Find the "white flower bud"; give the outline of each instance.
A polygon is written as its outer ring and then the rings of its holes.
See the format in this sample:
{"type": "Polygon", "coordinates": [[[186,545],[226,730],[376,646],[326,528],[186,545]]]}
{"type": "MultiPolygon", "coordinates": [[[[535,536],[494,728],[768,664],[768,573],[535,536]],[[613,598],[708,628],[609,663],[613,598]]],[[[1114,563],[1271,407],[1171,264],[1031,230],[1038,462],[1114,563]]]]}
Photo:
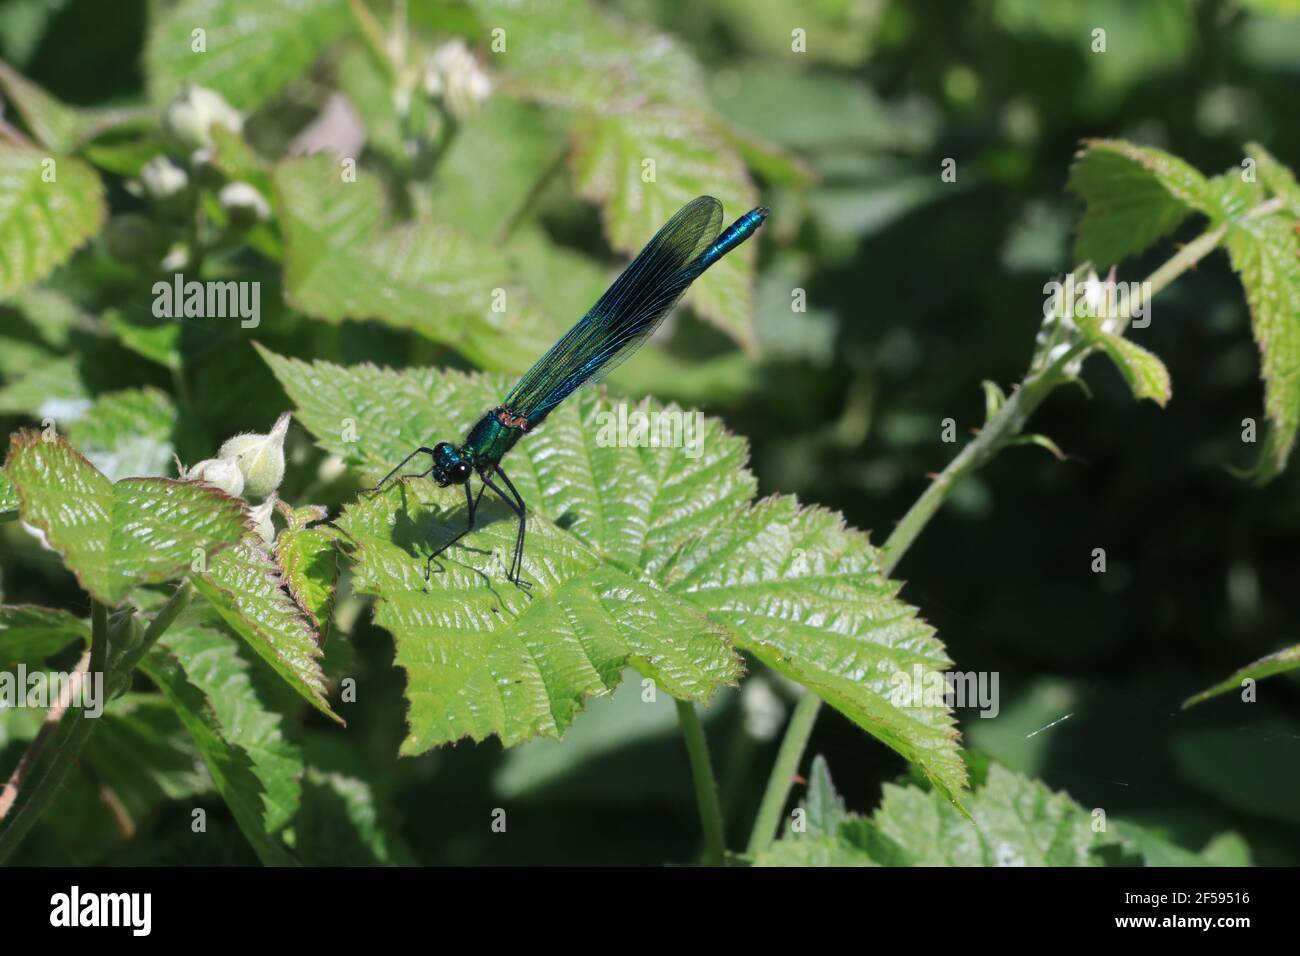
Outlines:
{"type": "Polygon", "coordinates": [[[188,177],[185,171],[165,156],[159,155],[148,161],[141,170],[140,179],[147,194],[155,200],[165,200],[183,191],[188,186],[188,177]]]}
{"type": "Polygon", "coordinates": [[[773,691],[769,683],[760,675],[756,675],[744,683],[741,693],[741,704],[745,730],[750,737],[759,741],[769,741],[775,739],[784,724],[786,708],[783,702],[773,691]]]}
{"type": "Polygon", "coordinates": [[[218,194],[219,203],[234,225],[246,227],[270,219],[271,212],[268,202],[255,187],[245,182],[231,182],[222,187],[218,194]]]}
{"type": "Polygon", "coordinates": [[[276,534],[272,516],[278,500],[274,490],[262,504],[250,509],[249,513],[256,532],[267,547],[273,546],[276,534]]]}
{"type": "Polygon", "coordinates": [[[442,96],[449,111],[459,119],[473,115],[490,94],[492,87],[490,78],[461,38],[457,38],[438,47],[429,58],[423,76],[423,89],[429,96],[442,96]]]}
{"type": "Polygon", "coordinates": [[[216,459],[206,459],[181,472],[181,479],[202,481],[233,497],[241,497],[245,487],[245,479],[240,469],[238,461],[233,457],[224,457],[216,459]]]}
{"type": "Polygon", "coordinates": [[[245,492],[256,497],[268,495],[279,487],[284,475],[285,464],[283,445],[290,420],[290,413],[282,413],[269,434],[246,433],[234,436],[226,441],[217,452],[220,457],[235,459],[243,476],[245,492]]]}
{"type": "Polygon", "coordinates": [[[243,117],[216,92],[197,86],[188,86],[169,103],[164,113],[161,125],[166,135],[179,146],[187,150],[196,150],[212,146],[211,130],[213,126],[221,126],[235,133],[242,132],[243,117]]]}

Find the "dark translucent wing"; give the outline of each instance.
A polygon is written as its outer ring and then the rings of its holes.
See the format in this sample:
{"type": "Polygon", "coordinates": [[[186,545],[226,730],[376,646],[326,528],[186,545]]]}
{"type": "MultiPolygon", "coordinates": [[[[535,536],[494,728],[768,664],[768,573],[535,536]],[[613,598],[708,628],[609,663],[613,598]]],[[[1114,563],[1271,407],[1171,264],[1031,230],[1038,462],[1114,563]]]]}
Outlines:
{"type": "Polygon", "coordinates": [[[718,200],[708,196],[696,198],[677,212],[657,233],[588,312],[521,378],[504,403],[534,425],[577,388],[612,369],[626,358],[652,334],[700,271],[690,266],[718,237],[722,223],[722,208],[718,200]]]}

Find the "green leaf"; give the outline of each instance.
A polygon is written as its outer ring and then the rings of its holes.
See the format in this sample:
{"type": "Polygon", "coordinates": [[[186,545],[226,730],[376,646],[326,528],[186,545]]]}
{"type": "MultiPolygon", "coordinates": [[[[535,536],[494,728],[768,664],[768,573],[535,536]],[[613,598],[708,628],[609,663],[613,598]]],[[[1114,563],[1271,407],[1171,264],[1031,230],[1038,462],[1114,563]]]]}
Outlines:
{"type": "Polygon", "coordinates": [[[106,212],[103,186],[93,170],[80,160],[0,143],[0,298],[43,278],[97,232],[105,220],[106,212]]]}
{"type": "Polygon", "coordinates": [[[1206,178],[1179,158],[1156,149],[1115,140],[1087,140],[1071,171],[1068,187],[1082,198],[1087,206],[1079,224],[1075,248],[1077,260],[1092,262],[1099,270],[1148,248],[1157,240],[1171,233],[1194,210],[1213,216],[1216,210],[1206,178]]]}
{"type": "Polygon", "coordinates": [[[12,670],[17,664],[36,665],[74,643],[89,643],[89,629],[87,623],[63,610],[30,605],[0,605],[0,671],[12,670]]]}
{"type": "Polygon", "coordinates": [[[171,437],[177,414],[175,406],[167,394],[151,387],[102,394],[82,417],[73,422],[68,431],[69,439],[110,481],[125,477],[160,476],[171,469],[173,449],[171,437]]]}
{"type": "Polygon", "coordinates": [[[188,569],[198,552],[210,557],[237,541],[247,527],[243,503],[201,483],[152,478],[109,481],[60,436],[45,442],[39,433],[23,429],[12,438],[5,467],[22,500],[22,519],[42,530],[51,546],[61,554],[83,588],[98,600],[112,606],[120,604],[135,586],[174,579],[188,569]]]}
{"type": "Polygon", "coordinates": [[[381,186],[372,174],[360,169],[356,182],[342,182],[338,165],[323,156],[282,163],[274,174],[286,235],[285,294],[292,305],[311,316],[333,322],[374,318],[400,329],[413,329],[429,339],[455,348],[482,367],[519,371],[527,367],[555,340],[555,330],[545,325],[523,289],[515,287],[502,255],[441,225],[422,220],[400,225],[389,224],[381,186]],[[505,293],[505,312],[492,311],[499,290],[505,293]]]}
{"type": "MultiPolygon", "coordinates": [[[[698,117],[686,112],[644,109],[624,114],[585,114],[575,122],[572,167],[578,193],[604,206],[603,221],[612,246],[634,255],[680,207],[700,195],[713,195],[724,204],[724,226],[757,204],[757,195],[742,161],[698,117]],[[642,181],[647,161],[654,162],[654,182],[642,181]]],[[[752,239],[711,267],[688,291],[687,300],[699,314],[727,333],[753,355],[759,351],[753,325],[754,301],[753,276],[758,244],[752,239]]]]}
{"type": "MultiPolygon", "coordinates": [[[[403,748],[408,754],[465,735],[500,734],[507,743],[564,730],[587,695],[608,691],[627,663],[681,699],[701,699],[738,676],[732,645],[749,650],[780,672],[809,686],[849,717],[921,767],[946,793],[960,790],[966,780],[951,714],[943,705],[903,706],[891,702],[896,673],[925,675],[950,663],[932,630],[894,596],[898,586],[884,579],[865,534],[845,528],[840,516],[778,497],[751,504],[757,483],[745,467],[747,446],[712,419],[646,402],[620,412],[595,390],[584,390],[555,411],[511,456],[506,467],[530,510],[524,575],[535,584],[526,595],[503,579],[514,544],[514,519],[500,504],[484,498],[479,527],[439,559],[443,570],[424,582],[425,558],[465,524],[464,492],[420,480],[398,483],[347,508],[340,523],[356,546],[356,589],[377,596],[376,622],[396,635],[398,663],[408,669],[411,734],[403,748]],[[617,422],[634,411],[683,415],[699,429],[685,447],[620,447],[617,422]]],[[[367,366],[348,368],[288,359],[260,350],[319,443],[378,479],[414,448],[440,439],[457,440],[506,392],[504,378],[422,369],[394,372],[367,366]]]]}
{"type": "Polygon", "coordinates": [[[1241,668],[1221,682],[1187,699],[1182,706],[1188,708],[1218,695],[1242,689],[1243,682],[1247,680],[1258,681],[1270,676],[1300,668],[1300,643],[1267,655],[1241,668]]]}
{"type": "Polygon", "coordinates": [[[187,83],[214,89],[238,109],[255,109],[287,83],[308,71],[326,45],[345,32],[351,21],[345,0],[297,0],[293,3],[266,3],[261,0],[187,0],[161,9],[152,21],[145,45],[144,59],[150,97],[156,102],[166,102],[187,83]],[[206,51],[195,53],[193,30],[205,30],[206,51]]]}
{"type": "Polygon", "coordinates": [[[1112,360],[1128,384],[1136,399],[1151,399],[1162,407],[1171,399],[1171,383],[1169,373],[1163,362],[1154,354],[1126,338],[1108,333],[1099,333],[1094,340],[1112,360]]]}
{"type": "Polygon", "coordinates": [[[127,125],[135,125],[147,122],[147,113],[137,109],[82,109],[65,104],[0,60],[0,90],[21,116],[31,134],[43,145],[58,152],[69,153],[107,131],[127,125]]]}
{"type": "Polygon", "coordinates": [[[255,535],[247,535],[235,546],[216,555],[208,564],[207,571],[193,575],[194,585],[208,600],[220,615],[287,684],[322,713],[342,724],[342,719],[332,711],[326,698],[327,691],[320,661],[322,654],[318,636],[311,621],[282,588],[282,580],[275,563],[255,535]]]}
{"type": "Polygon", "coordinates": [[[287,513],[288,526],[275,539],[275,558],[282,580],[300,609],[306,613],[323,644],[330,623],[335,597],[335,589],[339,572],[336,545],[337,534],[333,529],[325,527],[306,528],[307,521],[323,521],[327,516],[326,508],[315,506],[293,509],[286,506],[281,510],[287,513]]]}
{"type": "Polygon", "coordinates": [[[1179,734],[1174,738],[1172,750],[1182,775],[1218,804],[1287,826],[1300,825],[1300,806],[1293,797],[1300,786],[1300,741],[1293,721],[1276,717],[1266,717],[1239,725],[1205,726],[1179,734]]]}
{"type": "Polygon", "coordinates": [[[1248,143],[1245,152],[1256,161],[1259,182],[1273,195],[1281,198],[1286,208],[1293,217],[1300,218],[1300,187],[1292,171],[1273,157],[1264,147],[1256,143],[1248,143]]]}
{"type": "Polygon", "coordinates": [[[844,811],[821,757],[814,760],[810,791],[803,802],[805,830],[800,832],[788,827],[781,840],[755,858],[755,865],[1030,866],[1093,866],[1102,862],[1092,852],[1110,839],[1093,833],[1090,815],[1065,793],[1054,793],[1043,784],[992,764],[985,783],[964,799],[971,819],[965,817],[937,791],[885,784],[882,803],[870,819],[844,811]]]}
{"type": "Polygon", "coordinates": [[[216,786],[246,838],[263,862],[271,866],[293,863],[292,857],[275,835],[294,817],[300,803],[303,762],[299,749],[284,736],[283,717],[267,705],[250,664],[239,655],[237,646],[230,636],[207,627],[189,624],[174,625],[145,659],[140,668],[157,684],[193,737],[216,786]]]}
{"type": "Polygon", "coordinates": [[[0,469],[0,515],[17,511],[19,507],[19,498],[16,490],[4,471],[0,469]]]}
{"type": "Polygon", "coordinates": [[[485,30],[505,29],[506,51],[492,55],[491,62],[502,64],[505,74],[500,88],[506,94],[564,107],[587,108],[608,112],[639,109],[646,103],[665,102],[697,107],[707,99],[699,65],[673,37],[629,24],[583,0],[470,0],[485,30]]]}
{"type": "Polygon", "coordinates": [[[1227,247],[1232,266],[1239,274],[1250,310],[1252,331],[1261,353],[1261,371],[1265,389],[1265,410],[1272,427],[1256,467],[1257,477],[1265,481],[1283,471],[1295,440],[1296,429],[1300,424],[1300,241],[1294,220],[1279,215],[1237,219],[1232,223],[1227,236],[1227,247]]]}

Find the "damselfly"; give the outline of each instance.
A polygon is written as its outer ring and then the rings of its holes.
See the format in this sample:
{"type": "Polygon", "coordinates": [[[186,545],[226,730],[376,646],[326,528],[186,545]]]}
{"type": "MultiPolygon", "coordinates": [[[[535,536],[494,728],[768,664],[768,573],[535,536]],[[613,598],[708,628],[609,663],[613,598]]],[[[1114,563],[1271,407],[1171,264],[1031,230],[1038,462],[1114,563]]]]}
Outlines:
{"type": "Polygon", "coordinates": [[[464,485],[468,520],[465,528],[432,553],[424,566],[427,579],[434,560],[473,528],[480,499],[489,487],[518,518],[515,549],[507,579],[520,586],[528,508],[499,463],[512,447],[576,389],[603,376],[633,353],[654,331],[696,278],[755,232],[769,214],[765,207],[754,208],[720,233],[723,211],[719,200],[705,195],[685,205],[663,226],[595,304],[518,382],[503,402],[485,414],[458,447],[445,441],[413,451],[371,490],[378,490],[416,456],[427,453],[431,464],[425,471],[401,477],[432,477],[441,486],[464,485]],[[471,495],[470,480],[475,473],[483,480],[477,496],[471,495]]]}

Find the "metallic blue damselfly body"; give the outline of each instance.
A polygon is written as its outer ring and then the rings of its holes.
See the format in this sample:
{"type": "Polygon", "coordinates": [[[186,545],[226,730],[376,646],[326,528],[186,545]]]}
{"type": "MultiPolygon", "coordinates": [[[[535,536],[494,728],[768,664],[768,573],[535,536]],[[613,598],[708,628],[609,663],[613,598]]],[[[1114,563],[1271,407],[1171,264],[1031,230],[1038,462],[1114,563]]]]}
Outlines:
{"type": "Polygon", "coordinates": [[[433,553],[426,563],[426,578],[435,559],[474,527],[478,503],[488,487],[518,516],[516,547],[507,578],[520,586],[527,506],[499,463],[523,436],[537,427],[554,408],[581,386],[599,378],[623,361],[653,333],[694,280],[717,261],[748,239],[763,223],[769,211],[761,206],[748,212],[722,231],[722,206],[717,199],[703,195],[684,206],[654,236],[588,312],[522,377],[503,402],[485,414],[458,446],[445,442],[414,450],[375,487],[380,488],[416,456],[427,453],[431,463],[425,471],[405,477],[432,477],[441,486],[464,485],[467,508],[467,526],[433,553]],[[476,497],[470,493],[470,478],[476,473],[483,482],[476,497]]]}

